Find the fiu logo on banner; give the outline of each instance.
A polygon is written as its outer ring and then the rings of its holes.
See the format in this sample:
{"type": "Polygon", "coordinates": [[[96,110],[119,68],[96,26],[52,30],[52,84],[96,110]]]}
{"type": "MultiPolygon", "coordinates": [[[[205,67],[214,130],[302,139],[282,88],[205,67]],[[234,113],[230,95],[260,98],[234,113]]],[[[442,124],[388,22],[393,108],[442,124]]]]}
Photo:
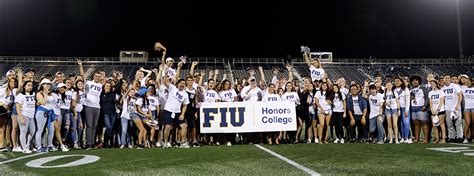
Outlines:
{"type": "Polygon", "coordinates": [[[228,127],[227,115],[230,115],[230,124],[234,127],[241,127],[244,123],[244,117],[245,107],[234,107],[226,108],[228,107],[224,107],[220,108],[203,108],[204,121],[203,126],[204,127],[211,127],[211,121],[218,120],[215,118],[220,116],[220,127],[228,127]],[[236,114],[236,113],[238,113],[238,118],[236,114]]]}

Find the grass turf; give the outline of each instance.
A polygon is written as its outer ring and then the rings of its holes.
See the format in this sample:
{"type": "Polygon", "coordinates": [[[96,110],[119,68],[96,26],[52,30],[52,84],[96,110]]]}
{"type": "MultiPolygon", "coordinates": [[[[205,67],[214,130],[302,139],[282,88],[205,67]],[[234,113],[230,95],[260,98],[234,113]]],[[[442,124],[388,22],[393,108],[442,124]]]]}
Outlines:
{"type": "MultiPolygon", "coordinates": [[[[220,146],[218,147],[204,146],[200,148],[180,149],[175,148],[169,149],[147,149],[143,150],[131,149],[107,149],[86,151],[82,150],[75,150],[67,153],[59,152],[48,153],[0,165],[0,169],[6,173],[16,175],[20,174],[31,175],[306,175],[304,172],[269,154],[251,145],[235,145],[231,147],[220,146]],[[34,159],[50,156],[65,155],[69,154],[84,154],[98,156],[102,158],[95,163],[73,167],[49,169],[28,168],[25,163],[34,159]]],[[[469,175],[474,173],[474,157],[466,156],[461,153],[445,153],[426,149],[441,147],[461,147],[449,144],[443,145],[425,144],[399,145],[352,144],[328,144],[324,145],[310,144],[297,144],[295,145],[281,145],[275,146],[263,145],[267,148],[311,169],[324,175],[350,175],[354,174],[367,175],[443,175],[452,174],[469,175]]],[[[77,157],[71,157],[51,162],[44,165],[63,164],[77,159],[77,157]]],[[[25,155],[22,154],[0,153],[6,157],[0,158],[0,162],[25,155]]],[[[474,146],[466,146],[473,150],[474,146]]]]}

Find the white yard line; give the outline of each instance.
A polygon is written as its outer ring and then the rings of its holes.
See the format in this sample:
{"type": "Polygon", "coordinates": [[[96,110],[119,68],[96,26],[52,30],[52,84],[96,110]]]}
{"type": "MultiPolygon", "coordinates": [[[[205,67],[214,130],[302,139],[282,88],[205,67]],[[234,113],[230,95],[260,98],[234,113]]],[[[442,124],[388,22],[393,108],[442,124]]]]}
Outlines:
{"type": "Polygon", "coordinates": [[[447,143],[449,144],[461,146],[469,146],[474,147],[474,144],[468,144],[454,143],[447,143]]]}
{"type": "Polygon", "coordinates": [[[320,176],[320,174],[319,173],[304,166],[289,159],[283,156],[268,149],[264,147],[257,144],[255,144],[256,147],[272,155],[273,156],[278,158],[295,167],[313,176],[320,176]]]}
{"type": "Polygon", "coordinates": [[[19,160],[21,160],[27,158],[36,156],[41,155],[47,153],[45,152],[43,153],[37,153],[33,154],[20,157],[11,159],[9,160],[4,161],[0,162],[0,164],[5,164],[19,160]]]}

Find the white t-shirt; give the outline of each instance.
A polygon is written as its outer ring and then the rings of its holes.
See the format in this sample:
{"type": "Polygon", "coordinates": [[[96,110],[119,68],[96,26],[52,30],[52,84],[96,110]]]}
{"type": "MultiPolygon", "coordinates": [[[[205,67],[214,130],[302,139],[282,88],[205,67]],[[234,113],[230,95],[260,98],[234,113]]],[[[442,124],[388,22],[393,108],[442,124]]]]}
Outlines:
{"type": "Polygon", "coordinates": [[[385,94],[385,108],[389,109],[393,109],[393,110],[398,108],[396,100],[398,99],[398,97],[397,93],[395,93],[391,91],[387,91],[385,94]]]}
{"type": "Polygon", "coordinates": [[[300,104],[300,97],[299,99],[298,93],[294,92],[286,92],[281,96],[281,100],[284,101],[289,101],[294,103],[295,105],[296,106],[300,104]]]}
{"type": "Polygon", "coordinates": [[[140,87],[146,87],[146,79],[148,78],[144,77],[146,78],[142,78],[140,81],[140,87]]]}
{"type": "Polygon", "coordinates": [[[425,99],[423,91],[420,87],[420,86],[416,88],[412,88],[410,91],[411,94],[412,92],[415,96],[415,98],[411,100],[411,106],[414,107],[421,107],[425,105],[425,99]]]}
{"type": "Polygon", "coordinates": [[[246,86],[242,89],[241,93],[241,97],[245,100],[243,101],[249,101],[254,102],[258,101],[258,93],[260,93],[263,91],[260,88],[256,87],[253,89],[247,94],[246,94],[247,92],[250,88],[250,86],[246,86]],[[248,97],[248,99],[245,98],[248,97]]]}
{"type": "Polygon", "coordinates": [[[267,93],[262,99],[263,102],[270,102],[281,101],[281,97],[277,94],[269,94],[267,93]]]}
{"type": "Polygon", "coordinates": [[[86,99],[85,104],[83,105],[90,107],[96,108],[100,108],[100,97],[102,90],[102,86],[104,86],[100,83],[96,83],[93,81],[87,81],[85,85],[86,99]]]}
{"type": "Polygon", "coordinates": [[[13,102],[14,104],[13,99],[13,94],[11,91],[10,95],[12,96],[7,96],[6,93],[6,88],[0,88],[0,103],[2,104],[11,105],[13,102]]]}
{"type": "Polygon", "coordinates": [[[73,95],[73,91],[68,90],[68,91],[65,92],[65,96],[64,103],[60,108],[61,109],[69,110],[71,106],[72,97],[73,95]]]}
{"type": "Polygon", "coordinates": [[[322,80],[323,76],[325,72],[324,69],[320,68],[317,68],[312,65],[310,67],[310,72],[312,81],[314,82],[316,80],[322,80]]]}
{"type": "MultiPolygon", "coordinates": [[[[119,117],[130,120],[131,118],[130,119],[129,105],[128,101],[126,98],[123,100],[122,109],[121,116],[119,117]]],[[[132,105],[133,107],[133,104],[132,105]]]]}
{"type": "Polygon", "coordinates": [[[21,112],[24,117],[34,118],[35,112],[35,108],[36,102],[35,97],[35,93],[34,93],[31,95],[26,95],[21,93],[21,94],[18,95],[15,100],[16,103],[21,105],[22,109],[21,108],[21,112]]]}
{"type": "Polygon", "coordinates": [[[220,98],[220,97],[218,93],[214,90],[206,90],[203,92],[204,98],[204,102],[216,102],[221,99],[220,98]]]}
{"type": "Polygon", "coordinates": [[[349,95],[349,89],[348,89],[344,87],[345,88],[342,88],[340,89],[341,93],[345,95],[345,96],[349,95]]]}
{"type": "Polygon", "coordinates": [[[146,114],[147,114],[150,107],[149,101],[147,105],[147,103],[144,103],[143,98],[141,98],[141,97],[137,99],[135,103],[136,103],[136,105],[141,107],[141,111],[146,114]]]}
{"type": "Polygon", "coordinates": [[[129,116],[131,114],[135,114],[137,113],[136,109],[136,105],[135,107],[137,100],[137,99],[133,97],[134,98],[130,98],[128,101],[128,103],[127,100],[125,101],[124,102],[125,105],[125,102],[127,102],[126,110],[127,110],[129,116]]]}
{"type": "Polygon", "coordinates": [[[52,93],[52,95],[56,101],[55,105],[53,106],[53,110],[56,115],[59,116],[61,114],[60,107],[64,105],[64,101],[62,99],[61,95],[54,93],[52,93]]]}
{"type": "MultiPolygon", "coordinates": [[[[464,109],[474,109],[474,87],[469,88],[465,87],[463,90],[464,104],[464,109]]],[[[471,123],[473,123],[472,121],[471,123]]]]}
{"type": "Polygon", "coordinates": [[[437,90],[435,91],[433,90],[429,92],[429,97],[432,103],[431,111],[433,112],[439,108],[440,109],[439,112],[441,112],[445,111],[445,110],[444,106],[440,107],[439,107],[441,99],[441,98],[445,97],[444,92],[441,90],[437,90]]]}
{"type": "Polygon", "coordinates": [[[150,108],[151,111],[155,111],[157,110],[157,106],[159,106],[160,105],[158,96],[150,96],[146,98],[149,100],[150,108]]]}
{"type": "Polygon", "coordinates": [[[363,100],[359,100],[358,96],[349,96],[352,98],[354,110],[354,115],[363,115],[363,114],[362,110],[359,105],[359,101],[365,101],[363,100]]]}
{"type": "Polygon", "coordinates": [[[157,92],[158,92],[159,101],[160,107],[160,109],[164,109],[165,106],[169,96],[169,90],[166,86],[162,85],[160,85],[160,86],[157,92]]]}
{"type": "Polygon", "coordinates": [[[323,91],[321,94],[321,91],[317,91],[315,96],[317,99],[319,103],[319,105],[323,110],[328,111],[326,110],[331,110],[331,106],[326,100],[326,91],[323,91]]]}
{"type": "Polygon", "coordinates": [[[458,98],[458,93],[462,91],[461,90],[460,86],[453,83],[452,82],[449,86],[445,86],[442,88],[443,92],[445,95],[445,109],[453,111],[455,108],[458,102],[459,96],[458,98]]]}
{"type": "MultiPolygon", "coordinates": [[[[409,102],[410,96],[410,92],[407,87],[406,89],[405,87],[405,90],[403,90],[400,88],[396,88],[395,91],[397,95],[400,105],[401,108],[405,108],[410,106],[409,102]]],[[[409,111],[408,107],[405,111],[409,111]]]]}
{"type": "Polygon", "coordinates": [[[82,91],[79,91],[79,97],[77,95],[78,93],[77,92],[73,92],[72,99],[72,100],[77,101],[77,98],[79,98],[79,101],[76,103],[76,107],[75,108],[76,112],[82,112],[83,108],[83,104],[85,103],[86,97],[86,93],[82,91]]]}
{"type": "Polygon", "coordinates": [[[235,98],[236,96],[237,98],[237,94],[234,89],[228,89],[230,90],[222,91],[220,92],[219,95],[223,103],[224,102],[233,102],[235,98]]]}
{"type": "Polygon", "coordinates": [[[344,102],[346,98],[344,93],[341,92],[342,97],[339,97],[339,94],[335,94],[335,96],[333,102],[334,103],[333,112],[344,112],[344,106],[343,102],[344,102]]]}
{"type": "Polygon", "coordinates": [[[371,95],[369,96],[370,112],[369,119],[371,119],[379,115],[380,115],[380,107],[384,102],[383,95],[379,93],[378,92],[375,96],[371,95]]]}
{"type": "Polygon", "coordinates": [[[167,102],[165,106],[164,110],[174,113],[180,113],[182,105],[186,105],[190,103],[189,101],[188,94],[184,89],[180,91],[179,89],[174,86],[175,85],[170,84],[169,87],[169,94],[167,102]]]}
{"type": "Polygon", "coordinates": [[[46,96],[47,96],[47,99],[45,104],[40,107],[42,107],[48,110],[52,110],[56,105],[57,99],[58,98],[54,96],[54,93],[50,94],[52,95],[44,95],[43,93],[43,97],[46,96]]]}

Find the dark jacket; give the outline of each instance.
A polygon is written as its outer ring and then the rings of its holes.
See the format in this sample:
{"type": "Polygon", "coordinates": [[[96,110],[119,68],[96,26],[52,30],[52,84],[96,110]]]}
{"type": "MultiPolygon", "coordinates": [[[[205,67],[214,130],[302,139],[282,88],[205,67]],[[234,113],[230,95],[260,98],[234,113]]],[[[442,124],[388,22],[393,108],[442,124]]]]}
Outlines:
{"type": "MultiPolygon", "coordinates": [[[[354,108],[353,104],[352,95],[349,94],[347,98],[346,99],[346,103],[347,109],[348,111],[352,111],[353,115],[354,113],[354,108]]],[[[358,96],[359,102],[359,106],[362,112],[365,110],[363,109],[367,109],[367,103],[366,99],[362,97],[363,96],[359,94],[358,96]]]]}
{"type": "Polygon", "coordinates": [[[100,97],[100,102],[101,110],[103,114],[114,114],[116,113],[115,108],[115,95],[117,95],[113,92],[108,92],[110,93],[102,93],[100,97]]]}

